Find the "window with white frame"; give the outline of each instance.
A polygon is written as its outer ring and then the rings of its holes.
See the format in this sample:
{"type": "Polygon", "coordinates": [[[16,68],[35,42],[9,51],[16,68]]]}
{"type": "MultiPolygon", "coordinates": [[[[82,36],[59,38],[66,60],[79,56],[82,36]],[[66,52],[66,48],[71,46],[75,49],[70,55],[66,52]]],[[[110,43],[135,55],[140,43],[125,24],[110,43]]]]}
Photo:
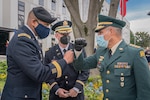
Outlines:
{"type": "Polygon", "coordinates": [[[44,0],[39,0],[39,5],[44,6],[44,0]]]}
{"type": "Polygon", "coordinates": [[[18,1],[18,28],[22,27],[24,25],[25,15],[25,3],[21,1],[18,1]]]}
{"type": "Polygon", "coordinates": [[[64,1],[62,3],[62,14],[64,14],[65,16],[66,12],[66,7],[64,1]]]}
{"type": "Polygon", "coordinates": [[[51,9],[55,11],[56,11],[56,0],[51,0],[51,9]]]}

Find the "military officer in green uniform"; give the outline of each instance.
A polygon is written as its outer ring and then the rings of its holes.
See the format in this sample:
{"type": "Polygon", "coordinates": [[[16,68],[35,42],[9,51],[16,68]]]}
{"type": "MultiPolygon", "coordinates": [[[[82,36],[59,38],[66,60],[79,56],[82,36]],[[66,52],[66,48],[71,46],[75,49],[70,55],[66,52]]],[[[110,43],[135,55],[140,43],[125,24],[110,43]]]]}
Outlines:
{"type": "MultiPolygon", "coordinates": [[[[98,35],[96,38],[97,43],[99,47],[94,55],[89,56],[91,57],[83,58],[81,54],[77,56],[76,54],[77,58],[74,62],[75,67],[79,70],[84,69],[90,69],[98,67],[101,75],[102,77],[103,88],[104,96],[103,100],[150,100],[150,71],[148,65],[143,49],[139,47],[134,45],[126,44],[124,40],[122,38],[122,29],[125,25],[125,22],[117,19],[102,15],[99,15],[99,22],[96,28],[95,33],[96,31],[98,35]]],[[[82,43],[86,42],[81,40],[77,39],[75,45],[78,47],[83,48],[81,41],[82,43]]]]}

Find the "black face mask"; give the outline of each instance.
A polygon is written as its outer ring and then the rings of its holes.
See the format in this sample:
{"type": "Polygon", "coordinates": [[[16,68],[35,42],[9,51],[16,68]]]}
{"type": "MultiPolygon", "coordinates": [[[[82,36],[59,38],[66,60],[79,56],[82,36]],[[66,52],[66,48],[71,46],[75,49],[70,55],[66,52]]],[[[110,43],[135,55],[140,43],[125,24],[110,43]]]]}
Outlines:
{"type": "Polygon", "coordinates": [[[65,35],[60,38],[60,42],[63,44],[68,44],[70,41],[70,36],[67,36],[65,35]]]}

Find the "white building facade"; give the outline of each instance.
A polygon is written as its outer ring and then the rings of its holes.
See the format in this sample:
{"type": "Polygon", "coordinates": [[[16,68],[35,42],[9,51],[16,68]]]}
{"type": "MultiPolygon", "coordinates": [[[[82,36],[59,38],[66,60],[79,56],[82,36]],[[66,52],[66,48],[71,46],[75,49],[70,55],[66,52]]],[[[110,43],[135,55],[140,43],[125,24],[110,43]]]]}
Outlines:
{"type": "MultiPolygon", "coordinates": [[[[57,22],[61,20],[70,20],[70,15],[65,4],[63,0],[0,0],[0,40],[3,36],[5,37],[4,41],[2,41],[1,45],[6,45],[4,44],[7,40],[11,40],[12,36],[15,34],[15,30],[16,30],[26,23],[28,14],[30,10],[34,7],[38,6],[42,6],[50,12],[50,13],[53,17],[57,17],[57,22]],[[4,35],[7,34],[6,36],[4,35]]],[[[55,38],[53,34],[50,34],[46,39],[40,40],[39,41],[41,44],[43,52],[44,51],[50,47],[52,46],[52,44],[56,42],[55,38]]],[[[82,21],[86,21],[87,17],[87,9],[89,2],[89,0],[79,0],[79,4],[81,16],[82,21]]],[[[129,23],[126,19],[122,19],[127,22],[126,28],[124,28],[123,32],[123,36],[126,42],[129,43],[130,39],[130,34],[129,23]]],[[[107,15],[108,15],[109,9],[109,4],[106,2],[104,2],[103,7],[101,13],[107,15]]],[[[71,39],[73,40],[74,38],[73,33],[71,33],[71,39]]],[[[117,18],[121,19],[121,17],[118,12],[117,18]]],[[[4,52],[2,51],[0,50],[0,52],[4,52]]]]}

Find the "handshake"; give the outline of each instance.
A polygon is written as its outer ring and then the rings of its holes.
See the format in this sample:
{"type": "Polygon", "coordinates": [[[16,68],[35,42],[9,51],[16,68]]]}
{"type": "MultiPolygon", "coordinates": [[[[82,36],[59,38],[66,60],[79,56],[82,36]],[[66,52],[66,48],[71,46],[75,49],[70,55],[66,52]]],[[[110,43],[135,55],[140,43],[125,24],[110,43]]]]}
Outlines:
{"type": "Polygon", "coordinates": [[[76,40],[75,38],[74,49],[77,51],[81,51],[87,44],[85,38],[77,38],[76,40]]]}

